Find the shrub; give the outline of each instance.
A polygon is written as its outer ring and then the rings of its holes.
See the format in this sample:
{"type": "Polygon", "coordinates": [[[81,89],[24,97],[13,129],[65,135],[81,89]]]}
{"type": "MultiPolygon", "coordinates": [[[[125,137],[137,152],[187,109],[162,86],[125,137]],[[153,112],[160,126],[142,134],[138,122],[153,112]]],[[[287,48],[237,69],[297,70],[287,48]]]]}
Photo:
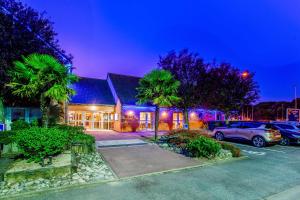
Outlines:
{"type": "Polygon", "coordinates": [[[207,131],[203,130],[193,130],[177,129],[179,130],[175,130],[169,131],[167,135],[172,136],[179,136],[192,139],[196,138],[200,136],[207,136],[207,131]]]}
{"type": "MultiPolygon", "coordinates": [[[[73,146],[74,144],[79,145],[77,144],[81,145],[84,149],[86,149],[85,153],[87,153],[94,152],[95,150],[95,137],[87,134],[76,134],[72,141],[73,146]]],[[[84,151],[82,152],[77,152],[79,153],[83,153],[84,151]]]]}
{"type": "Polygon", "coordinates": [[[220,151],[222,146],[213,139],[201,136],[199,138],[192,140],[189,141],[187,145],[187,148],[191,153],[194,157],[201,157],[212,158],[216,156],[220,151]]]}
{"type": "Polygon", "coordinates": [[[67,131],[75,135],[76,134],[84,134],[84,127],[82,126],[72,126],[64,124],[58,124],[52,127],[62,130],[67,131]]]}
{"type": "Polygon", "coordinates": [[[137,132],[135,131],[137,130],[139,126],[139,122],[137,118],[129,118],[128,120],[127,118],[128,124],[131,128],[132,133],[133,132],[137,132]]]}
{"type": "Polygon", "coordinates": [[[240,157],[241,155],[241,150],[237,147],[231,144],[223,142],[219,142],[221,145],[222,149],[228,150],[231,151],[233,157],[240,157]]]}
{"type": "Polygon", "coordinates": [[[53,126],[53,128],[56,128],[60,130],[65,131],[68,133],[68,138],[69,144],[71,144],[73,140],[73,139],[76,135],[80,135],[85,134],[84,129],[84,127],[80,126],[73,126],[62,124],[57,125],[53,126]]]}
{"type": "Polygon", "coordinates": [[[73,145],[71,144],[79,144],[85,146],[86,149],[87,147],[89,152],[90,152],[94,151],[95,143],[95,137],[91,135],[86,134],[84,131],[84,127],[80,126],[73,126],[63,124],[57,125],[54,127],[60,130],[65,131],[68,133],[68,143],[67,148],[69,148],[73,145]]]}
{"type": "Polygon", "coordinates": [[[33,127],[39,127],[40,125],[39,120],[37,119],[35,119],[31,121],[30,126],[33,127]]]}
{"type": "Polygon", "coordinates": [[[11,130],[22,130],[30,128],[30,124],[23,120],[15,120],[17,121],[13,121],[11,124],[11,130]]]}
{"type": "Polygon", "coordinates": [[[166,135],[161,138],[169,143],[177,146],[182,143],[186,143],[193,139],[196,139],[202,136],[208,137],[207,136],[206,131],[202,130],[180,130],[182,129],[178,130],[169,131],[167,135],[166,135]]]}
{"type": "Polygon", "coordinates": [[[38,162],[47,157],[52,156],[59,154],[63,152],[68,143],[68,134],[66,131],[60,130],[56,128],[46,128],[32,127],[32,128],[21,130],[16,131],[16,136],[15,134],[14,139],[18,146],[21,150],[25,157],[29,159],[29,162],[32,161],[38,162]]]}
{"type": "Polygon", "coordinates": [[[168,125],[169,131],[173,130],[173,121],[169,120],[167,123],[168,125]]]}
{"type": "Polygon", "coordinates": [[[87,134],[79,134],[74,137],[72,142],[75,143],[90,144],[96,143],[95,142],[95,137],[92,136],[87,134]]]}

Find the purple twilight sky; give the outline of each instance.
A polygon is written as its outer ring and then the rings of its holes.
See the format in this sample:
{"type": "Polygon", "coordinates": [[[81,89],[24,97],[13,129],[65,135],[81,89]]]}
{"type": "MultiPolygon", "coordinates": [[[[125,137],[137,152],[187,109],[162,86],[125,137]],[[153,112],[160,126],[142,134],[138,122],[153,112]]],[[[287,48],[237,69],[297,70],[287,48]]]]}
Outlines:
{"type": "Polygon", "coordinates": [[[197,52],[206,60],[227,61],[242,69],[254,71],[261,90],[261,100],[291,100],[293,96],[294,86],[298,86],[300,95],[300,9],[300,0],[213,0],[209,1],[189,0],[168,0],[136,1],[128,0],[124,1],[92,0],[21,0],[39,11],[45,11],[53,22],[61,45],[66,51],[74,56],[75,73],[81,76],[105,78],[107,72],[111,72],[136,75],[140,76],[157,66],[158,56],[166,54],[170,50],[179,50],[185,47],[197,52]]]}

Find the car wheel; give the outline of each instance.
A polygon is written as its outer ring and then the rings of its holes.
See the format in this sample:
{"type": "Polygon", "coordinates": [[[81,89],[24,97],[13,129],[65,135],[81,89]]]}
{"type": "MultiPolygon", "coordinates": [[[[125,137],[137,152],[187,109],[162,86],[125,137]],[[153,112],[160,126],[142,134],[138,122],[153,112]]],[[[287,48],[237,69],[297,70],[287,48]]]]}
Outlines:
{"type": "Polygon", "coordinates": [[[221,132],[217,132],[215,135],[215,139],[219,141],[225,140],[224,139],[224,134],[221,132]]]}
{"type": "Polygon", "coordinates": [[[290,142],[289,138],[285,137],[283,137],[280,142],[280,145],[287,146],[288,146],[290,142]]]}
{"type": "Polygon", "coordinates": [[[253,146],[260,148],[265,146],[266,144],[266,143],[263,137],[259,136],[255,136],[254,138],[253,136],[252,142],[253,146]]]}

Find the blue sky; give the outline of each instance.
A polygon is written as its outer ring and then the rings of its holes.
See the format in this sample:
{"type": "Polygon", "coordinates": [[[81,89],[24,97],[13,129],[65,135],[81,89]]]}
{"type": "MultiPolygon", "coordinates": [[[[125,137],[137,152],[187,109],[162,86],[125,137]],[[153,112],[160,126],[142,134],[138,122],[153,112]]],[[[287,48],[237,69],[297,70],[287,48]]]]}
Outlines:
{"type": "Polygon", "coordinates": [[[294,0],[216,0],[206,1],[196,0],[182,1],[168,0],[136,1],[128,0],[124,1],[68,0],[21,0],[39,11],[46,11],[53,23],[62,47],[74,56],[75,73],[82,76],[105,78],[107,72],[130,74],[141,76],[157,66],[158,56],[166,54],[169,50],[178,50],[186,48],[199,53],[206,61],[216,60],[229,62],[242,69],[254,71],[261,90],[261,100],[292,100],[294,93],[294,85],[298,85],[300,94],[300,7],[300,1],[294,0]]]}

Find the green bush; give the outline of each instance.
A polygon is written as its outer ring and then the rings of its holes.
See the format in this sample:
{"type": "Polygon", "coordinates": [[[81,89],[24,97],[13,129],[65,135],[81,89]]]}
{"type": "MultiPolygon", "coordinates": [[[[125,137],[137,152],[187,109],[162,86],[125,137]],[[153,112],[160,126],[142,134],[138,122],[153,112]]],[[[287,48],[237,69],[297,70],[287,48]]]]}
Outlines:
{"type": "Polygon", "coordinates": [[[72,140],[72,143],[79,143],[89,145],[91,145],[95,143],[95,137],[92,136],[87,134],[77,134],[77,136],[76,134],[72,140]]]}
{"type": "Polygon", "coordinates": [[[167,135],[163,136],[162,139],[163,140],[167,141],[168,143],[177,146],[182,146],[182,145],[187,143],[191,140],[197,139],[198,138],[202,136],[204,137],[208,137],[205,131],[201,130],[190,130],[178,129],[180,130],[175,130],[169,131],[167,135]]]}
{"type": "Polygon", "coordinates": [[[78,134],[85,134],[84,129],[84,127],[80,126],[72,126],[63,124],[59,124],[52,127],[55,128],[56,128],[60,130],[67,131],[69,133],[70,137],[74,136],[78,134]]]}
{"type": "Polygon", "coordinates": [[[187,148],[194,157],[201,157],[212,158],[216,156],[220,151],[222,146],[213,139],[202,136],[201,136],[196,139],[190,140],[187,145],[187,148]]]}
{"type": "Polygon", "coordinates": [[[29,161],[33,161],[38,162],[47,157],[56,155],[62,153],[65,149],[68,143],[68,135],[67,131],[60,130],[56,128],[46,128],[32,127],[32,128],[21,130],[16,131],[16,135],[14,136],[14,140],[24,155],[29,161]]]}
{"type": "Polygon", "coordinates": [[[40,123],[38,119],[35,119],[31,121],[30,126],[33,127],[39,127],[40,125],[40,123]]]}
{"type": "Polygon", "coordinates": [[[74,139],[77,135],[86,135],[84,131],[84,127],[80,126],[71,126],[63,124],[60,124],[53,127],[56,128],[60,130],[65,131],[68,133],[68,139],[69,145],[71,145],[74,139]]]}
{"type": "Polygon", "coordinates": [[[15,120],[17,121],[13,121],[11,124],[11,130],[21,130],[30,128],[30,124],[27,122],[23,120],[15,120]]]}
{"type": "MultiPolygon", "coordinates": [[[[88,153],[95,152],[95,137],[87,134],[78,134],[76,135],[75,135],[72,141],[72,145],[79,146],[77,145],[81,146],[80,150],[71,151],[74,153],[88,153]]],[[[75,148],[71,149],[74,150],[74,149],[75,148]]]]}
{"type": "Polygon", "coordinates": [[[84,148],[87,148],[89,152],[95,151],[95,137],[91,135],[86,134],[84,131],[84,127],[80,126],[71,126],[63,124],[59,124],[61,125],[56,125],[55,128],[65,131],[68,133],[68,144],[67,148],[71,148],[72,145],[77,144],[77,145],[79,144],[85,146],[84,148]]]}
{"type": "Polygon", "coordinates": [[[223,142],[219,142],[221,145],[222,149],[228,150],[231,151],[233,157],[240,157],[241,155],[241,150],[237,147],[231,144],[223,142]]]}

